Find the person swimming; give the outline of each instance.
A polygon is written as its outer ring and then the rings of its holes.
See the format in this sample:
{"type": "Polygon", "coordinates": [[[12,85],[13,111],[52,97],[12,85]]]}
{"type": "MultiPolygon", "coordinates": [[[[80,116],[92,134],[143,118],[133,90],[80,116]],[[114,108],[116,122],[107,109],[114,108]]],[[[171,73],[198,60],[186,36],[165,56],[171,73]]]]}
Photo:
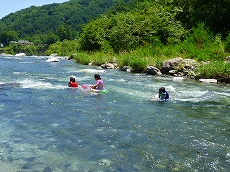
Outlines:
{"type": "Polygon", "coordinates": [[[104,83],[99,74],[95,74],[94,77],[96,81],[96,85],[89,86],[93,89],[100,90],[102,90],[104,89],[104,83]]]}
{"type": "Polygon", "coordinates": [[[77,84],[76,80],[74,76],[72,76],[71,75],[70,80],[68,84],[69,87],[78,87],[78,82],[77,84]]]}
{"type": "Polygon", "coordinates": [[[164,87],[160,87],[162,88],[159,88],[159,93],[158,91],[159,95],[159,99],[162,100],[168,100],[169,99],[169,95],[167,91],[166,91],[164,87]]]}

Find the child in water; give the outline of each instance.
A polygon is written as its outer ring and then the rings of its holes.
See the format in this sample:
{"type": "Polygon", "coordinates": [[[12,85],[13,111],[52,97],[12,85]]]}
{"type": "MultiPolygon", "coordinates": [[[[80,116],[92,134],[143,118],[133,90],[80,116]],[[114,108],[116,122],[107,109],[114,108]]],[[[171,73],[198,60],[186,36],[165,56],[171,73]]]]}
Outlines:
{"type": "Polygon", "coordinates": [[[74,76],[72,76],[71,75],[70,80],[68,84],[69,87],[78,87],[78,83],[76,81],[74,76]]]}
{"type": "Polygon", "coordinates": [[[104,89],[104,85],[103,81],[100,76],[99,74],[95,74],[94,77],[96,81],[96,85],[89,86],[93,89],[102,90],[104,89]]]}
{"type": "Polygon", "coordinates": [[[167,91],[166,92],[164,87],[161,87],[159,90],[159,99],[162,100],[168,100],[169,99],[169,95],[167,91]]]}

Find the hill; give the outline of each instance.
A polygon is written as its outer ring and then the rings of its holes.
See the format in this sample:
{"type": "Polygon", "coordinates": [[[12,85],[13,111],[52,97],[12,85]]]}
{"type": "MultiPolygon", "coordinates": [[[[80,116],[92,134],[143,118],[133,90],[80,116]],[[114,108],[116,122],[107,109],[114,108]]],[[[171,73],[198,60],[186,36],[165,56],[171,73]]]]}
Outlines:
{"type": "Polygon", "coordinates": [[[55,33],[60,25],[67,25],[77,32],[81,31],[81,26],[86,23],[90,20],[95,18],[104,13],[116,5],[120,3],[126,3],[130,0],[115,0],[111,1],[105,0],[69,0],[68,2],[60,3],[61,4],[55,3],[39,7],[33,6],[14,13],[12,13],[4,17],[0,21],[0,33],[6,31],[12,30],[17,32],[19,38],[31,37],[36,34],[47,34],[51,32],[55,33]]]}

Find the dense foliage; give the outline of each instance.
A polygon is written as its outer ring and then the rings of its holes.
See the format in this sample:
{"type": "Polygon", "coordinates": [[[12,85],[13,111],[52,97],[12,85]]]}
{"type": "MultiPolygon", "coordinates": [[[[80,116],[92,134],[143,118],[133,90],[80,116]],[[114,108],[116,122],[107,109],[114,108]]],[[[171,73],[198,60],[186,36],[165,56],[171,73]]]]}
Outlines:
{"type": "Polygon", "coordinates": [[[198,21],[199,22],[204,22],[206,26],[210,28],[215,34],[221,34],[225,37],[228,33],[230,30],[230,18],[227,16],[230,16],[230,1],[228,0],[176,0],[168,0],[173,6],[177,6],[180,11],[180,12],[177,16],[178,19],[189,29],[196,25],[198,21]]]}
{"type": "Polygon", "coordinates": [[[164,7],[154,2],[145,2],[137,5],[137,7],[128,12],[121,12],[115,15],[111,14],[104,15],[99,18],[88,23],[84,28],[80,38],[80,42],[82,46],[83,50],[90,51],[94,51],[101,50],[107,48],[111,48],[117,53],[124,51],[128,51],[132,50],[149,43],[154,44],[160,42],[166,44],[170,44],[179,43],[185,34],[186,32],[181,23],[175,20],[176,11],[172,9],[164,7]]]}

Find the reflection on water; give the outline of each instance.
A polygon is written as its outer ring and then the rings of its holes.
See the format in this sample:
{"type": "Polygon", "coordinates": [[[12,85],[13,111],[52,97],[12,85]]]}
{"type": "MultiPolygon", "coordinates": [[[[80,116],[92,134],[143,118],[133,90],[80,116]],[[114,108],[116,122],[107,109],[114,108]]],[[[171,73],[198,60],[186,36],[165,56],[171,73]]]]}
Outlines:
{"type": "Polygon", "coordinates": [[[45,63],[46,57],[0,57],[0,113],[1,117],[0,130],[1,139],[0,144],[0,162],[1,170],[10,172],[21,171],[107,171],[188,171],[228,171],[230,164],[230,118],[229,114],[230,106],[230,85],[211,85],[203,84],[193,81],[179,80],[166,77],[156,77],[143,74],[137,74],[127,73],[116,70],[102,70],[96,67],[78,65],[71,61],[61,59],[60,63],[45,63]],[[67,87],[69,76],[75,75],[80,85],[96,83],[93,77],[94,72],[99,72],[109,92],[105,94],[88,93],[82,92],[78,89],[72,89],[67,87]],[[150,101],[157,93],[160,86],[165,86],[171,97],[170,102],[160,102],[150,101]],[[14,87],[14,83],[19,84],[14,87]]]}

